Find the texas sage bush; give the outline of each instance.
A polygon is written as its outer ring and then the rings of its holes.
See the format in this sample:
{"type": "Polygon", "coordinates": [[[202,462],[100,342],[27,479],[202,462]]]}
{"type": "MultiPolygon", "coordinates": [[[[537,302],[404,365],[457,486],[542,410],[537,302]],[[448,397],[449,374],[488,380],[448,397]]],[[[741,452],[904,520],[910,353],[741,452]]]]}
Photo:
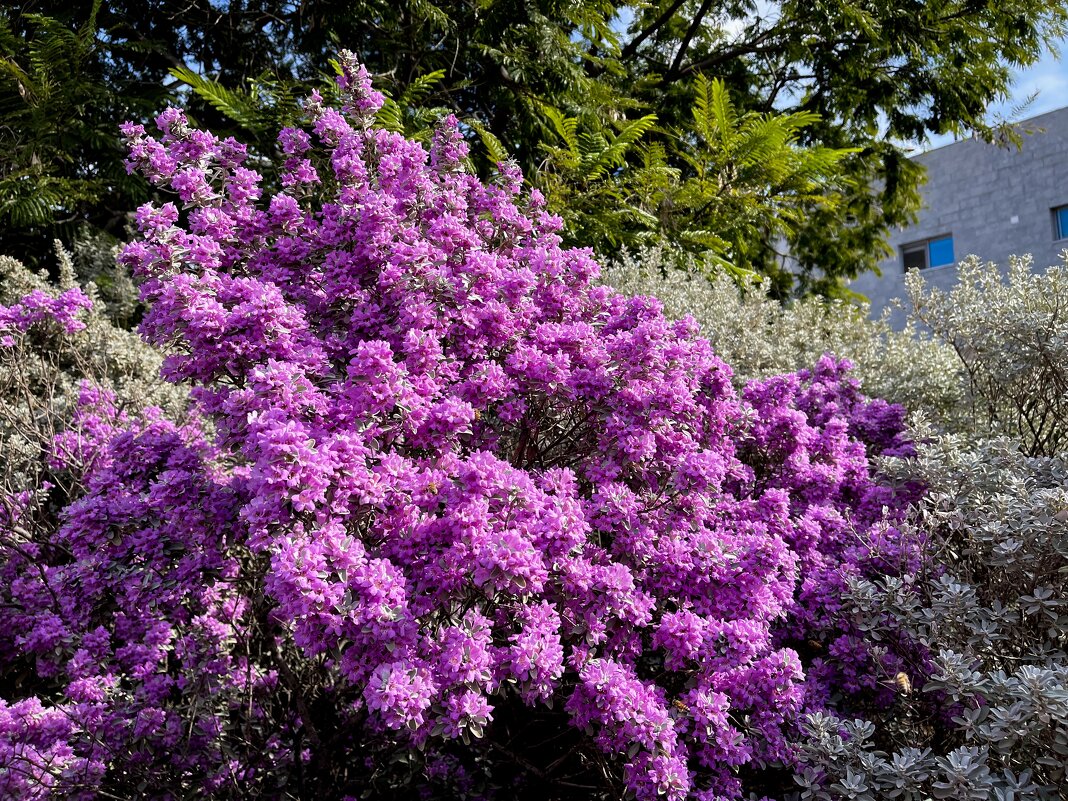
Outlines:
{"type": "Polygon", "coordinates": [[[1036,272],[1030,256],[1014,257],[1003,270],[993,263],[983,263],[973,256],[958,264],[958,282],[948,293],[928,286],[918,270],[905,277],[910,314],[956,352],[963,375],[964,404],[969,430],[977,436],[1007,436],[1018,442],[1030,456],[1051,456],[1064,451],[1068,443],[1068,261],[1036,272]]]}
{"type": "MultiPolygon", "coordinates": [[[[825,357],[811,369],[733,389],[731,371],[688,319],[671,322],[651,298],[629,298],[595,282],[599,270],[586,251],[561,249],[556,220],[508,163],[486,184],[464,171],[465,147],[453,121],[445,121],[428,149],[372,125],[382,100],[349,54],[342,54],[342,110],[307,102],[308,127],[281,131],[283,191],[265,199],[240,143],[194,129],[175,108],[158,117],[159,139],[135,123],[124,126],[131,166],[179,201],[141,207],[136,217],[142,236],[121,258],[142,286],[144,337],[164,351],[163,375],[193,388],[190,417],[175,423],[156,408],[123,409],[113,391],[84,383],[72,422],[52,440],[46,468],[72,488],[60,509],[32,489],[9,496],[0,525],[0,672],[0,793],[21,797],[408,798],[732,798],[789,781],[790,738],[803,710],[822,706],[834,691],[866,692],[872,654],[858,652],[856,623],[842,612],[841,591],[851,582],[914,572],[922,539],[893,525],[916,490],[880,484],[869,470],[869,455],[907,455],[902,408],[863,397],[846,364],[825,357]]],[[[0,323],[12,332],[78,328],[88,303],[79,291],[7,306],[0,323]]],[[[881,670],[896,670],[903,656],[887,651],[881,670]]]]}

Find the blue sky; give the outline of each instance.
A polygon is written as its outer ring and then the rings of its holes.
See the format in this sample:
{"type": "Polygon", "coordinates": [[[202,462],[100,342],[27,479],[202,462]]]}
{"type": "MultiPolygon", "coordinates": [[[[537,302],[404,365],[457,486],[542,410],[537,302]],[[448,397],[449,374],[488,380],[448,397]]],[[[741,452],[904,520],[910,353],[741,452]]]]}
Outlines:
{"type": "MultiPolygon", "coordinates": [[[[1041,62],[1028,70],[1017,73],[1017,80],[1014,90],[1014,102],[1019,102],[1037,90],[1038,96],[1033,105],[1027,112],[1028,116],[1035,116],[1068,105],[1068,61],[1063,57],[1059,60],[1048,52],[1041,62]]],[[[1068,40],[1063,40],[1060,45],[1060,51],[1068,56],[1068,40]]]]}
{"type": "MultiPolygon", "coordinates": [[[[1061,107],[1068,106],[1068,38],[1060,42],[1059,49],[1062,55],[1059,61],[1052,53],[1047,53],[1039,63],[1026,70],[1017,70],[1015,83],[1010,91],[1010,96],[1008,100],[991,107],[991,119],[995,118],[997,114],[1009,115],[1014,107],[1024,102],[1032,94],[1038,92],[1034,101],[1022,114],[1021,119],[1030,118],[1061,107]]],[[[925,150],[952,142],[954,137],[950,136],[934,137],[921,149],[925,150]]]]}

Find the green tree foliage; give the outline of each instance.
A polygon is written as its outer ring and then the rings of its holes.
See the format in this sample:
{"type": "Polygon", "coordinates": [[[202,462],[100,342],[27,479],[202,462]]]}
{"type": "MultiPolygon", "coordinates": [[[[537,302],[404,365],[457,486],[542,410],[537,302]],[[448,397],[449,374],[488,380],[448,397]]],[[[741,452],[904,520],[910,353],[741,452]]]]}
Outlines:
{"type": "Polygon", "coordinates": [[[684,180],[659,206],[669,205],[670,211],[661,214],[663,235],[694,251],[703,246],[715,251],[715,237],[728,241],[727,257],[735,266],[755,268],[780,237],[791,239],[811,209],[834,210],[840,202],[839,190],[848,187],[841,171],[842,160],[853,151],[816,146],[798,147],[799,136],[819,119],[811,112],[776,113],[738,112],[723,81],[697,76],[691,123],[675,141],[675,151],[682,162],[684,180]]]}
{"type": "Polygon", "coordinates": [[[134,202],[147,196],[142,181],[126,175],[115,130],[116,120],[148,111],[161,91],[156,87],[139,87],[139,93],[126,94],[122,85],[104,79],[101,67],[111,51],[97,26],[95,5],[84,23],[74,28],[50,16],[0,10],[0,173],[0,224],[4,252],[17,253],[32,261],[49,252],[53,235],[71,240],[80,224],[88,222],[99,228],[121,231],[124,216],[134,202]]]}
{"type": "MultiPolygon", "coordinates": [[[[723,77],[755,110],[814,111],[820,120],[804,133],[806,140],[832,147],[860,147],[860,151],[842,165],[855,188],[836,208],[815,209],[790,245],[800,263],[803,285],[825,291],[832,289],[827,279],[846,277],[873,266],[882,254],[885,227],[907,222],[918,203],[917,186],[922,175],[896,143],[917,140],[931,134],[976,132],[993,138],[1000,130],[985,114],[990,102],[1006,94],[1011,66],[1033,64],[1044,46],[1063,34],[1068,11],[1063,3],[1028,0],[999,3],[977,3],[972,0],[939,0],[903,3],[873,3],[848,0],[765,3],[700,0],[661,0],[644,5],[636,14],[619,59],[625,71],[639,70],[660,76],[657,86],[681,101],[678,85],[686,76],[702,72],[723,77]]],[[[661,117],[681,103],[669,101],[662,106],[661,117]]]]}
{"type": "MultiPolygon", "coordinates": [[[[527,178],[547,196],[549,210],[564,219],[567,244],[592,247],[604,255],[666,237],[688,252],[697,253],[738,274],[769,267],[765,250],[753,250],[759,242],[770,247],[794,235],[811,209],[836,209],[849,185],[840,176],[839,164],[855,150],[798,145],[800,133],[818,119],[807,111],[788,114],[738,112],[723,81],[699,76],[693,82],[692,115],[676,130],[658,129],[656,114],[606,121],[593,115],[570,116],[545,102],[539,106],[549,131],[539,146],[544,156],[527,178]],[[665,143],[685,167],[674,167],[665,143]]],[[[255,81],[239,92],[182,67],[171,73],[265,148],[278,124],[291,122],[300,112],[292,87],[275,81],[255,81]]],[[[416,138],[426,137],[446,107],[428,108],[425,101],[445,76],[440,69],[408,85],[396,99],[388,99],[378,124],[416,138]]],[[[511,158],[508,148],[476,117],[465,120],[480,137],[486,161],[499,162],[511,158]]],[[[333,92],[333,82],[323,75],[322,92],[333,92]]]]}
{"type": "MultiPolygon", "coordinates": [[[[533,178],[548,198],[549,210],[561,216],[571,243],[589,245],[602,252],[625,243],[633,243],[658,228],[659,220],[644,200],[649,189],[669,186],[676,178],[655,150],[645,146],[643,140],[656,124],[656,115],[650,114],[636,119],[605,123],[595,118],[583,125],[578,117],[571,117],[547,104],[542,111],[550,125],[549,135],[541,145],[545,158],[533,178]],[[641,162],[629,163],[636,155],[641,162]]],[[[492,158],[499,157],[501,153],[483,132],[483,139],[492,158]]]]}
{"type": "Polygon", "coordinates": [[[596,120],[583,126],[578,117],[567,117],[552,107],[544,108],[553,133],[548,143],[543,144],[547,157],[534,179],[550,198],[551,209],[563,217],[575,243],[589,244],[602,253],[664,237],[689,252],[702,253],[738,269],[755,267],[752,249],[757,240],[768,245],[796,230],[809,208],[834,208],[840,200],[839,164],[852,150],[797,146],[800,133],[817,119],[814,114],[739,113],[724,82],[698,75],[692,83],[691,115],[675,129],[657,128],[655,114],[598,127],[596,120]]]}
{"type": "MultiPolygon", "coordinates": [[[[408,133],[426,126],[425,111],[450,109],[468,124],[473,138],[486,132],[532,176],[541,167],[555,208],[566,209],[572,240],[607,250],[653,231],[680,238],[692,252],[715,251],[738,264],[773,276],[777,295],[793,291],[841,294],[842,281],[878,263],[888,227],[908,222],[918,204],[922,171],[899,144],[935,134],[975,132],[993,138],[1012,133],[986,116],[987,107],[1007,92],[1011,66],[1032,64],[1066,32],[1068,9],[1060,0],[1011,0],[1001,3],[943,0],[890,4],[854,0],[760,3],[750,0],[399,0],[307,0],[298,4],[285,0],[114,0],[101,9],[97,23],[109,57],[97,61],[104,91],[140,98],[166,84],[172,93],[191,93],[193,115],[215,128],[267,129],[281,117],[259,116],[258,108],[293,109],[289,81],[331,74],[328,56],[341,44],[355,51],[394,100],[408,133]],[[722,86],[738,125],[718,129],[756,135],[761,125],[783,159],[739,165],[724,194],[724,164],[740,153],[720,137],[703,138],[693,112],[702,87],[722,86]],[[260,106],[225,103],[204,80],[246,97],[259,92],[260,106]],[[795,259],[788,272],[779,256],[785,244],[795,259]]],[[[90,5],[41,0],[32,9],[61,21],[68,31],[83,29],[92,14],[90,5]]],[[[28,16],[15,9],[7,16],[26,29],[28,16]]]]}

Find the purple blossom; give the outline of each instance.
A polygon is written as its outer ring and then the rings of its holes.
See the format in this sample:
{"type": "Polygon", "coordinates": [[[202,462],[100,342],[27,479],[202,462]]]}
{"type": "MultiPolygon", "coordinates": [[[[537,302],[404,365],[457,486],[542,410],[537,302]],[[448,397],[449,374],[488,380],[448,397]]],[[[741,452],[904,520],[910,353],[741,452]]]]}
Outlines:
{"type": "MultiPolygon", "coordinates": [[[[595,283],[599,269],[588,251],[563,249],[556,219],[509,164],[490,185],[463,171],[466,147],[453,119],[444,121],[429,149],[371,125],[383,101],[363,68],[342,54],[341,111],[307,102],[308,128],[283,130],[284,191],[265,199],[239,145],[193,129],[178,109],[160,114],[158,140],[136,125],[123,126],[131,166],[179,201],[137,210],[140,239],[121,256],[139,278],[146,308],[141,335],[166,350],[165,377],[192,385],[194,416],[179,426],[152,411],[124,417],[105,394],[86,390],[74,428],[57,438],[51,466],[80,474],[85,488],[39,542],[0,549],[0,671],[26,664],[49,697],[0,704],[0,765],[23,765],[31,787],[70,789],[74,769],[91,795],[137,774],[153,792],[232,793],[343,764],[365,766],[368,777],[396,769],[396,754],[424,748],[424,781],[467,795],[480,769],[520,719],[548,721],[610,765],[638,799],[737,798],[745,794],[738,767],[790,761],[788,738],[803,708],[821,703],[833,681],[860,692],[870,661],[838,600],[849,577],[915,564],[916,544],[893,538],[891,525],[910,498],[878,483],[868,457],[906,451],[900,410],[861,397],[843,365],[826,359],[809,371],[732,389],[730,371],[688,322],[670,323],[652,298],[627,299],[595,283]],[[812,639],[824,644],[824,658],[805,676],[794,645],[812,639]]],[[[8,328],[52,318],[72,331],[84,295],[32,297],[1,313],[8,328]]],[[[368,787],[330,784],[340,794],[359,795],[368,787]]]]}

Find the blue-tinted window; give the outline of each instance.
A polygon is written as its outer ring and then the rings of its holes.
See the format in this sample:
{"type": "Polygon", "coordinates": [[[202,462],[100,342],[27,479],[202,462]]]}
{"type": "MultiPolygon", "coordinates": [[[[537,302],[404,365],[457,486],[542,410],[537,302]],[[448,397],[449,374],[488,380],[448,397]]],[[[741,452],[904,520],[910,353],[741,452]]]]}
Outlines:
{"type": "Polygon", "coordinates": [[[1068,205],[1054,210],[1056,218],[1056,239],[1068,239],[1068,205]]]}
{"type": "Polygon", "coordinates": [[[938,238],[910,243],[902,247],[902,258],[903,266],[906,272],[913,269],[925,269],[929,267],[940,267],[955,264],[953,240],[952,236],[944,236],[938,238]]]}
{"type": "Polygon", "coordinates": [[[951,235],[937,239],[931,240],[928,245],[929,255],[929,267],[937,267],[954,264],[953,240],[951,235]]]}

